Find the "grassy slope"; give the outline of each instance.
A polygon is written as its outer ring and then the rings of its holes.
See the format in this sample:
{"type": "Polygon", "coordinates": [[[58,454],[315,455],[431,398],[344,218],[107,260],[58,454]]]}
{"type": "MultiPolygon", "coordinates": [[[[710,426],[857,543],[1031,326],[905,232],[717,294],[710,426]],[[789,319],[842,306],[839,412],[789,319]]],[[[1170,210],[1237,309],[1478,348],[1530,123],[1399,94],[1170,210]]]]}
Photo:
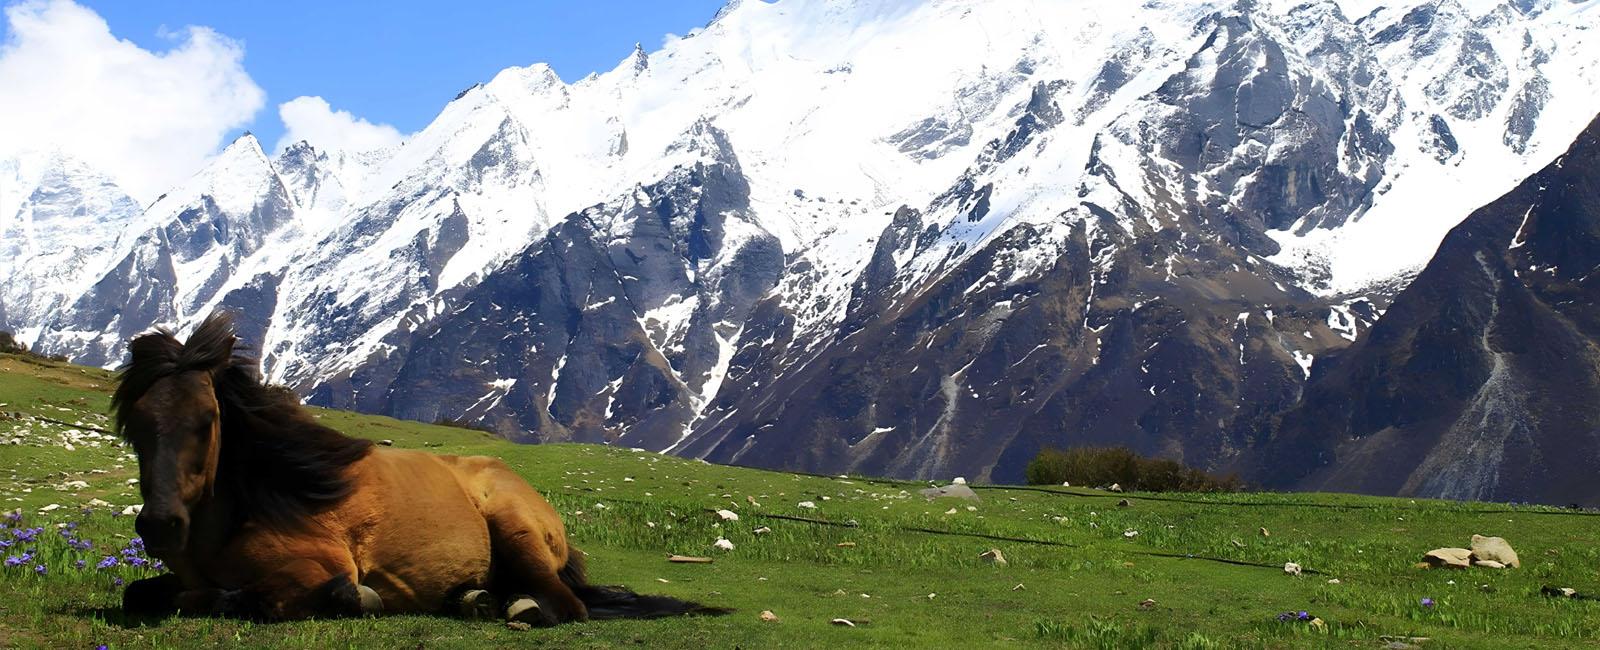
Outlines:
{"type": "MultiPolygon", "coordinates": [[[[1075,489],[1025,490],[982,487],[975,512],[963,501],[928,502],[915,493],[923,484],[801,476],[712,465],[620,449],[578,445],[516,446],[475,432],[338,412],[319,412],[324,421],[353,435],[394,440],[397,446],[503,457],[559,507],[596,580],[739,608],[729,617],[593,623],[520,633],[495,624],[423,616],[268,625],[219,620],[123,621],[112,579],[151,575],[145,568],[94,569],[95,561],[119,548],[133,532],[130,518],[79,510],[95,497],[120,507],[137,502],[132,458],[116,444],[80,435],[71,452],[61,446],[68,429],[31,420],[0,419],[0,510],[22,509],[26,524],[48,528],[37,545],[49,575],[37,576],[29,566],[0,568],[0,646],[188,647],[243,640],[250,647],[468,647],[509,642],[551,647],[867,647],[1039,645],[1081,647],[1376,647],[1384,635],[1431,637],[1443,647],[1569,647],[1600,643],[1600,603],[1546,599],[1537,593],[1544,583],[1600,592],[1600,518],[1544,509],[1327,495],[1188,496],[1177,502],[1075,489]],[[1522,554],[1522,570],[1420,571],[1411,565],[1429,547],[1464,545],[1472,533],[1507,536],[1522,554]],[[98,547],[85,553],[68,549],[54,525],[71,521],[98,547]],[[1307,610],[1328,621],[1327,633],[1272,618],[1286,610],[1307,610]],[[669,565],[666,553],[717,555],[712,565],[669,565]],[[765,516],[790,515],[858,524],[853,527],[819,525],[765,516]],[[977,555],[998,547],[1011,562],[1005,567],[988,566],[977,555]],[[1288,560],[1322,573],[1291,578],[1277,567],[1288,560]],[[1182,557],[1188,554],[1272,565],[1244,566],[1182,557]],[[719,524],[712,507],[740,512],[740,521],[719,524]],[[719,534],[737,545],[729,554],[711,550],[719,534]],[[1052,545],[994,540],[972,534],[1049,541],[1052,545]],[[838,616],[861,622],[854,629],[830,624],[838,616]],[[757,620],[762,609],[778,614],[776,624],[757,620]],[[1148,597],[1158,604],[1145,611],[1137,604],[1148,597]],[[87,489],[64,487],[76,479],[90,484],[87,489]]],[[[110,376],[100,371],[0,356],[0,410],[104,427],[110,376]]]]}

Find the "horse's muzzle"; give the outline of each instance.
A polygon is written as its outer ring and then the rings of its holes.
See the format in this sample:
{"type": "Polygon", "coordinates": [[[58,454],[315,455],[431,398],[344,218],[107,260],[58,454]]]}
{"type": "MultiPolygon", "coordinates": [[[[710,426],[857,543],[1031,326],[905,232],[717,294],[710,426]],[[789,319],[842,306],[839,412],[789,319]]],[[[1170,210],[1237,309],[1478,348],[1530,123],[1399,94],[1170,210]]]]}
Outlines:
{"type": "Polygon", "coordinates": [[[186,544],[188,531],[188,518],[185,513],[168,511],[156,511],[146,508],[139,515],[135,523],[135,530],[143,540],[148,554],[157,557],[163,557],[183,550],[186,544]]]}

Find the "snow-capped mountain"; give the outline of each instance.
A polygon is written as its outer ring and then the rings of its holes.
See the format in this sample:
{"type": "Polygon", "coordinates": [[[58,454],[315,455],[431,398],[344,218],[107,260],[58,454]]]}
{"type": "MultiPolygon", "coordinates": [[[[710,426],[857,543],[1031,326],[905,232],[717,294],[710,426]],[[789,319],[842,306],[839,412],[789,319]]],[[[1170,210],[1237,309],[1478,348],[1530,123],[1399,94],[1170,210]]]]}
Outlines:
{"type": "MultiPolygon", "coordinates": [[[[649,53],[639,47],[609,72],[565,84],[545,65],[509,69],[463,92],[425,129],[394,150],[351,154],[299,143],[269,161],[252,137],[240,138],[195,178],[140,213],[88,210],[126,227],[91,238],[100,258],[6,277],[0,321],[40,349],[114,365],[123,338],[155,323],[190,325],[217,307],[236,311],[269,376],[319,403],[428,420],[481,422],[515,439],[604,441],[726,461],[812,470],[1012,478],[1041,446],[1118,443],[1210,468],[1246,467],[1325,363],[1366,334],[1454,225],[1560,155],[1600,108],[1591,90],[1600,79],[1600,0],[1198,1],[734,0],[705,27],[649,53]]],[[[0,265],[24,259],[6,247],[0,265]]]]}

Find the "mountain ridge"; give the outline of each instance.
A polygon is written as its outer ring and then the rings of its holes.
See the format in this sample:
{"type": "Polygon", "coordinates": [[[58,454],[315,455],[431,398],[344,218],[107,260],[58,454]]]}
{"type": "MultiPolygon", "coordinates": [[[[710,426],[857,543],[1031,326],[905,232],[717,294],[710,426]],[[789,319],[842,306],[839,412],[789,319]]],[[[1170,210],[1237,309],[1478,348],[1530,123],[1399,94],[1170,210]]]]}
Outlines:
{"type": "Polygon", "coordinates": [[[478,422],[516,440],[605,442],[788,469],[1015,478],[1033,450],[1056,444],[1117,443],[1213,469],[1248,463],[1326,364],[1368,333],[1447,229],[1553,158],[1598,109],[1584,92],[1600,79],[1592,22],[1600,2],[1415,0],[1386,8],[1365,1],[1146,3],[1133,12],[1099,3],[825,2],[730,3],[706,27],[650,53],[638,47],[613,70],[566,85],[544,64],[507,69],[451,100],[432,124],[395,149],[354,155],[297,143],[269,160],[252,138],[235,143],[207,170],[145,211],[130,249],[105,263],[92,290],[59,290],[68,308],[13,317],[0,300],[0,322],[41,350],[111,366],[121,339],[152,324],[187,326],[216,307],[235,311],[245,338],[259,342],[266,375],[325,405],[410,417],[478,422]]]}

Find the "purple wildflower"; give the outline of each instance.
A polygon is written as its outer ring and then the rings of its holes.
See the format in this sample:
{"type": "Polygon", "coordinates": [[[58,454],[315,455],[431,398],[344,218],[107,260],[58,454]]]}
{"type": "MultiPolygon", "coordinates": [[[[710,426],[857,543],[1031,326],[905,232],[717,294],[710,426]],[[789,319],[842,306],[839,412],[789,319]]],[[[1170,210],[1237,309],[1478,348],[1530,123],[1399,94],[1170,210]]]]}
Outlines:
{"type": "Polygon", "coordinates": [[[47,567],[43,564],[39,564],[34,567],[34,572],[39,575],[47,575],[47,567]]]}
{"type": "Polygon", "coordinates": [[[14,567],[23,564],[25,560],[17,556],[10,556],[5,559],[3,563],[5,567],[14,567]]]}
{"type": "Polygon", "coordinates": [[[97,569],[106,569],[118,565],[119,561],[116,556],[106,555],[97,565],[97,569]]]}
{"type": "Polygon", "coordinates": [[[14,510],[6,515],[6,519],[13,524],[20,523],[22,519],[22,515],[20,510],[14,510]]]}
{"type": "Polygon", "coordinates": [[[112,585],[119,587],[125,583],[121,577],[114,577],[112,585]]]}
{"type": "Polygon", "coordinates": [[[1303,621],[1308,621],[1312,618],[1307,611],[1299,611],[1298,614],[1297,619],[1303,621]]]}
{"type": "Polygon", "coordinates": [[[5,549],[10,547],[14,544],[11,540],[6,540],[0,539],[0,549],[5,549]]]}
{"type": "Polygon", "coordinates": [[[81,570],[85,568],[86,564],[85,560],[81,559],[75,560],[75,568],[81,570]]]}
{"type": "Polygon", "coordinates": [[[144,558],[140,557],[132,557],[127,560],[128,564],[135,567],[141,567],[145,566],[148,562],[144,558]]]}
{"type": "Polygon", "coordinates": [[[1420,602],[1422,606],[1427,608],[1431,608],[1435,606],[1435,601],[1430,598],[1422,598],[1420,602]]]}
{"type": "Polygon", "coordinates": [[[153,561],[151,567],[153,570],[160,571],[165,568],[164,562],[158,559],[153,561]]]}

